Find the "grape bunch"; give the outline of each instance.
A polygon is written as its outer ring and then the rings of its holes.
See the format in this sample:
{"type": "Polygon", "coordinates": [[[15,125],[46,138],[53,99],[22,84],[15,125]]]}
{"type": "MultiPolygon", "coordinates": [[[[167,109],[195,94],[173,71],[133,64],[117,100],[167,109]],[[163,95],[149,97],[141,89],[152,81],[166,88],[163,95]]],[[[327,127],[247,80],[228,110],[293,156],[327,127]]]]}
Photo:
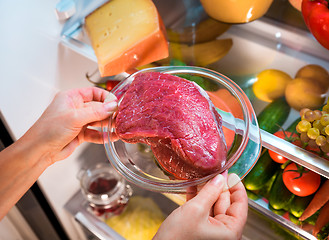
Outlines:
{"type": "Polygon", "coordinates": [[[322,107],[322,111],[318,110],[311,110],[307,108],[300,110],[301,121],[297,124],[296,129],[300,134],[300,138],[302,142],[306,143],[312,148],[320,148],[324,153],[329,153],[329,107],[328,103],[322,107]]]}

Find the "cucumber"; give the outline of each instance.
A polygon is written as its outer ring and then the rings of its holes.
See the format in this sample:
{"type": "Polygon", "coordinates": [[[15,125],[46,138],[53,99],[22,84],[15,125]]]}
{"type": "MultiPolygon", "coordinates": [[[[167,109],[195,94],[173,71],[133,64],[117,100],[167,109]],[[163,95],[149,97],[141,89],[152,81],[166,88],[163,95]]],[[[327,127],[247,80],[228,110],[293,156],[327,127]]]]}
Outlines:
{"type": "Polygon", "coordinates": [[[269,196],[269,203],[273,208],[277,210],[284,209],[284,210],[289,209],[290,204],[293,199],[295,195],[290,192],[286,187],[284,184],[282,177],[283,171],[283,169],[280,169],[278,174],[271,188],[269,196]]]}
{"type": "Polygon", "coordinates": [[[276,214],[282,216],[286,213],[286,211],[282,209],[277,210],[275,209],[270,205],[268,205],[269,210],[270,210],[276,214]]]}
{"type": "Polygon", "coordinates": [[[303,222],[299,221],[299,219],[293,215],[294,214],[289,213],[289,220],[293,223],[297,225],[301,225],[302,223],[303,222]]]}
{"type": "Polygon", "coordinates": [[[261,196],[257,194],[257,193],[252,191],[246,190],[248,198],[252,200],[257,200],[261,198],[261,196]]]}
{"type": "Polygon", "coordinates": [[[301,217],[302,214],[312,199],[313,197],[313,195],[311,195],[309,196],[303,197],[295,196],[293,200],[290,205],[289,210],[289,212],[297,218],[301,217]]]}
{"type": "Polygon", "coordinates": [[[263,151],[255,166],[253,168],[246,176],[243,181],[246,188],[247,189],[252,191],[259,190],[268,182],[280,167],[280,164],[277,163],[272,160],[267,150],[263,148],[263,151]]]}
{"type": "Polygon", "coordinates": [[[263,111],[257,116],[258,123],[260,128],[268,132],[273,134],[273,133],[277,132],[287,119],[291,108],[283,97],[275,100],[265,107],[263,111]]]}

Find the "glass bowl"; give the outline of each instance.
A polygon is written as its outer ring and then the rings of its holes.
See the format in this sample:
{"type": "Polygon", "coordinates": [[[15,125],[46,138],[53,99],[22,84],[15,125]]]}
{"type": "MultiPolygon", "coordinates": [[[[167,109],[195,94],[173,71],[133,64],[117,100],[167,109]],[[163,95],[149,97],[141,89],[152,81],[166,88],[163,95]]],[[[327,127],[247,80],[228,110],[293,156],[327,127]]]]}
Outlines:
{"type": "MultiPolygon", "coordinates": [[[[228,173],[235,173],[242,179],[252,169],[260,155],[261,147],[260,132],[254,110],[248,98],[238,85],[224,75],[208,69],[197,67],[179,66],[161,67],[149,68],[138,71],[120,82],[112,91],[118,98],[120,104],[126,90],[134,79],[135,75],[141,72],[158,72],[175,75],[188,79],[195,82],[206,91],[222,118],[223,122],[223,130],[228,151],[226,164],[220,171],[201,178],[184,180],[174,178],[169,174],[160,168],[149,146],[144,144],[132,144],[121,141],[112,141],[115,130],[114,121],[115,113],[110,118],[106,126],[102,126],[105,150],[109,160],[115,169],[127,180],[143,188],[153,191],[169,193],[186,193],[193,187],[203,184],[217,174],[228,170],[228,173]]],[[[239,182],[229,184],[231,187],[239,182]]]]}

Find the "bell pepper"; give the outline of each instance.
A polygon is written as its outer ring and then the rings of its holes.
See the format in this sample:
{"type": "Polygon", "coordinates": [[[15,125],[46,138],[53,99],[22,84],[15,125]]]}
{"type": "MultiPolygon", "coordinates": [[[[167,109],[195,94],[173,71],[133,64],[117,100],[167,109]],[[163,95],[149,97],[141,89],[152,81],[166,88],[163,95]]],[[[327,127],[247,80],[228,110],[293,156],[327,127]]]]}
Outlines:
{"type": "Polygon", "coordinates": [[[315,38],[321,45],[327,49],[329,49],[329,13],[328,2],[329,0],[303,0],[302,3],[302,14],[305,22],[308,28],[315,38]]]}

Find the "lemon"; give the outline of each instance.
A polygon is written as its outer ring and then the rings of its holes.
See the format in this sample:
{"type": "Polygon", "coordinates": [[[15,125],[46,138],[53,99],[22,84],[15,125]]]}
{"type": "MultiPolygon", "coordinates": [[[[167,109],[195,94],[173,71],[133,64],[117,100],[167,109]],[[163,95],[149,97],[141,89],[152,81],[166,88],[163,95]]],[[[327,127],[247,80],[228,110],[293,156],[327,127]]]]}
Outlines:
{"type": "Polygon", "coordinates": [[[254,93],[256,97],[263,101],[270,102],[285,95],[285,90],[287,85],[292,79],[288,74],[280,70],[272,69],[268,69],[261,72],[257,75],[257,79],[255,83],[253,84],[252,88],[254,93]]]}

